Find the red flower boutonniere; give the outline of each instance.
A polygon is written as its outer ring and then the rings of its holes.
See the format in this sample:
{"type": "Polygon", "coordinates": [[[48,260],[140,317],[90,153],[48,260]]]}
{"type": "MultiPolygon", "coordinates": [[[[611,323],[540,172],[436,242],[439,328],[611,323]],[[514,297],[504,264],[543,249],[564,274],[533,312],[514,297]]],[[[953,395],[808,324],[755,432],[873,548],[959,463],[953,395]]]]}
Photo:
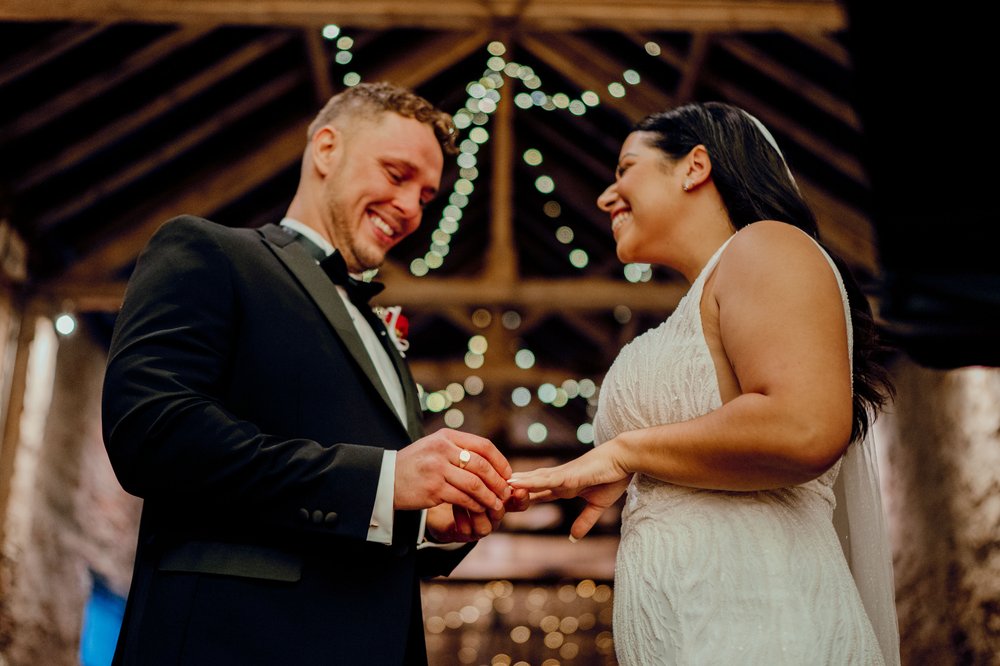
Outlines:
{"type": "Polygon", "coordinates": [[[405,353],[409,347],[409,341],[406,339],[409,327],[408,320],[401,312],[401,306],[394,306],[386,308],[377,308],[377,314],[384,322],[387,328],[390,338],[400,353],[401,356],[405,357],[405,353]]]}

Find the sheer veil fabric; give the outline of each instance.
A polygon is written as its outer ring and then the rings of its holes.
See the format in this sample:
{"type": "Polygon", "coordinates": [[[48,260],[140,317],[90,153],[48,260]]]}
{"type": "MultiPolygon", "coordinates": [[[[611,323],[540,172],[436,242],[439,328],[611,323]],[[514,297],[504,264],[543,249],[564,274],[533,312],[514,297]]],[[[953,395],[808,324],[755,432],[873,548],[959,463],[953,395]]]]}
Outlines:
{"type": "MultiPolygon", "coordinates": [[[[867,614],[871,622],[887,666],[897,666],[900,662],[898,624],[895,605],[895,594],[891,550],[886,528],[880,489],[874,437],[870,432],[865,441],[851,445],[844,457],[834,489],[837,501],[833,522],[867,614]]],[[[824,249],[820,246],[840,285],[844,305],[848,336],[848,346],[853,368],[853,331],[847,293],[838,269],[824,249]]],[[[761,121],[751,114],[743,112],[757,128],[788,168],[783,155],[774,138],[761,121]]],[[[789,169],[788,174],[793,185],[798,186],[789,169]]]]}
{"type": "Polygon", "coordinates": [[[834,489],[837,499],[833,520],[852,574],[883,654],[886,666],[898,666],[900,662],[899,641],[891,551],[885,523],[873,437],[869,436],[864,442],[852,444],[844,457],[834,489]]]}
{"type": "MultiPolygon", "coordinates": [[[[883,655],[886,666],[898,666],[900,662],[898,626],[895,603],[895,593],[891,551],[881,497],[874,437],[871,430],[864,441],[852,443],[843,457],[839,474],[834,485],[836,501],[833,517],[833,522],[850,569],[883,655]]],[[[832,259],[817,243],[834,272],[840,285],[847,326],[848,346],[853,368],[853,330],[847,294],[843,281],[832,259]]]]}

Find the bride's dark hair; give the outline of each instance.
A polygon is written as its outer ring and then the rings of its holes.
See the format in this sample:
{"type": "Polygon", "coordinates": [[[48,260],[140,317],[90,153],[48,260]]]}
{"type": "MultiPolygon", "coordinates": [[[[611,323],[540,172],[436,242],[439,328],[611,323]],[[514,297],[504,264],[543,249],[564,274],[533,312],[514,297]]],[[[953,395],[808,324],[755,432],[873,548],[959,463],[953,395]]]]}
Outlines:
{"type": "MultiPolygon", "coordinates": [[[[672,160],[679,160],[699,144],[704,146],[713,162],[711,176],[736,231],[759,220],[775,220],[793,225],[820,242],[816,218],[794,183],[784,158],[763,126],[741,109],[724,103],[709,102],[700,104],[690,104],[648,116],[637,123],[633,130],[654,134],[650,143],[672,160]]],[[[853,408],[852,441],[860,441],[865,437],[876,413],[895,393],[888,373],[876,357],[881,350],[870,305],[847,265],[824,245],[840,272],[848,294],[853,331],[853,408]]]]}

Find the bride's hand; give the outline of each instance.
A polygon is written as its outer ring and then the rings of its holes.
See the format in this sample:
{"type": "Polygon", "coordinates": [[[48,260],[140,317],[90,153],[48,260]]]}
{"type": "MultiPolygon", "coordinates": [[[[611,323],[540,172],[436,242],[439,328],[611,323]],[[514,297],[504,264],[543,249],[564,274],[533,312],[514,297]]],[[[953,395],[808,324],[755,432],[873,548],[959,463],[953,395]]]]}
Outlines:
{"type": "Polygon", "coordinates": [[[573,541],[584,537],[607,508],[614,504],[625,490],[632,477],[613,456],[613,448],[608,442],[565,464],[555,467],[538,469],[528,472],[517,472],[507,481],[512,488],[530,490],[532,502],[578,497],[586,500],[587,504],[575,521],[570,532],[573,541]]]}

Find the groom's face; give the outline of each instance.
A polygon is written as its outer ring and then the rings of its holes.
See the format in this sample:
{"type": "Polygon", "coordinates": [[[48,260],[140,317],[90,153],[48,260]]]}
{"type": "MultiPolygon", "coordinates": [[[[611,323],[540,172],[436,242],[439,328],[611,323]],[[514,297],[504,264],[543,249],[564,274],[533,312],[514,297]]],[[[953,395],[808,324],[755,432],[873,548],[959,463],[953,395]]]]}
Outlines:
{"type": "Polygon", "coordinates": [[[380,266],[389,250],[419,227],[424,206],[437,194],[443,166],[443,153],[432,128],[428,125],[392,112],[385,112],[373,118],[349,118],[332,128],[329,168],[324,184],[325,201],[329,214],[327,225],[334,246],[342,253],[349,269],[356,272],[380,266]]]}

